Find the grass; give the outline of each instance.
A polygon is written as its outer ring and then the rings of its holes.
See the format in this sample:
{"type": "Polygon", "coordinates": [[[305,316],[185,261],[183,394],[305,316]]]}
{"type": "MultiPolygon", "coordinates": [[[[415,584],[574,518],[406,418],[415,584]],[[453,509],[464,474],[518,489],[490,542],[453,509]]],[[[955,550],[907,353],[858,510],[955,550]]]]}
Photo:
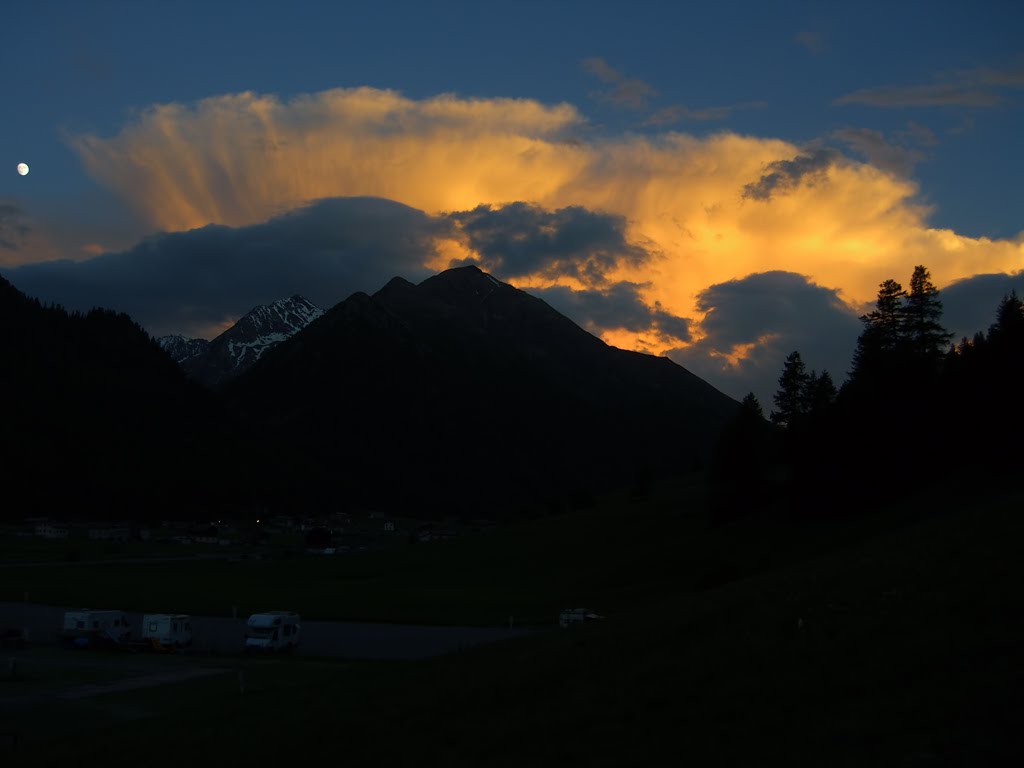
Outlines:
{"type": "Polygon", "coordinates": [[[28,592],[30,601],[59,605],[109,605],[133,611],[173,611],[201,615],[244,615],[273,606],[297,610],[306,619],[338,619],[437,624],[506,625],[510,616],[519,624],[552,624],[563,607],[586,606],[608,614],[650,605],[680,590],[700,590],[850,541],[859,540],[886,522],[871,518],[826,526],[785,525],[787,535],[780,535],[778,521],[752,520],[738,526],[709,530],[705,520],[702,484],[692,478],[646,499],[619,498],[606,500],[597,507],[446,541],[412,545],[391,550],[336,556],[293,556],[262,560],[174,562],[5,568],[0,586],[0,600],[21,600],[28,592]],[[769,549],[762,544],[767,536],[774,541],[769,549]]]}
{"type": "Polygon", "coordinates": [[[104,561],[150,557],[186,557],[198,555],[226,555],[222,547],[215,545],[184,545],[174,542],[151,540],[147,541],[131,540],[126,541],[94,540],[82,537],[54,540],[45,539],[33,536],[18,536],[8,532],[0,536],[0,564],[8,564],[45,562],[74,564],[79,562],[104,561]]]}
{"type": "MultiPolygon", "coordinates": [[[[615,542],[604,558],[631,544],[676,559],[644,565],[643,552],[622,555],[626,568],[606,576],[586,554],[563,558],[579,568],[536,561],[537,578],[558,576],[558,590],[575,586],[611,619],[416,663],[341,663],[300,659],[229,662],[245,674],[247,690],[243,696],[233,675],[61,704],[56,710],[18,712],[10,724],[24,733],[17,764],[58,764],[73,754],[80,760],[101,759],[114,738],[124,754],[146,754],[151,765],[171,764],[184,753],[224,762],[280,760],[301,753],[304,760],[341,759],[359,765],[657,765],[686,762],[702,765],[826,765],[830,766],[1013,765],[1024,759],[1019,723],[1024,719],[1024,616],[1021,495],[1008,493],[928,516],[929,499],[893,526],[894,511],[858,521],[779,528],[759,520],[718,529],[693,542],[681,534],[700,527],[685,515],[667,524],[653,501],[635,538],[586,534],[587,542],[615,542]],[[174,754],[146,749],[156,743],[175,743],[174,754]]],[[[495,541],[490,555],[520,553],[531,529],[544,534],[529,553],[561,551],[546,534],[579,535],[578,518],[527,525],[509,534],[516,546],[495,541]]],[[[440,561],[426,547],[404,565],[409,588],[440,561]]],[[[464,581],[500,570],[482,555],[464,581]]],[[[465,564],[472,556],[453,547],[451,556],[465,564]]],[[[535,599],[531,580],[521,593],[535,599]]],[[[451,605],[471,604],[450,595],[451,605]]]]}
{"type": "Polygon", "coordinates": [[[39,648],[26,652],[10,653],[0,657],[0,700],[7,697],[46,693],[65,689],[71,685],[101,683],[135,676],[142,673],[137,668],[128,666],[121,661],[108,661],[104,663],[96,663],[80,658],[55,657],[47,652],[52,649],[39,648]]]}

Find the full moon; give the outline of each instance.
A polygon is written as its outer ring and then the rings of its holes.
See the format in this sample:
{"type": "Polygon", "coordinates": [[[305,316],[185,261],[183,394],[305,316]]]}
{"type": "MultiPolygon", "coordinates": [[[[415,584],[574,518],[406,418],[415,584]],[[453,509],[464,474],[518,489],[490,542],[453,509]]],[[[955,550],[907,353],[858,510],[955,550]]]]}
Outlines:
{"type": "Polygon", "coordinates": [[[17,171],[20,175],[24,176],[29,173],[29,166],[25,163],[19,163],[17,166],[17,171]]]}

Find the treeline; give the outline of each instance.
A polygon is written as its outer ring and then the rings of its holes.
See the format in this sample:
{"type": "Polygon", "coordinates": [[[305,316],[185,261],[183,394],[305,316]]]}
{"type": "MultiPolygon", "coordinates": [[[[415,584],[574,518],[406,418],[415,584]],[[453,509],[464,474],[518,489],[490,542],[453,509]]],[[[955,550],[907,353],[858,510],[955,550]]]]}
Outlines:
{"type": "Polygon", "coordinates": [[[213,396],[185,379],[179,368],[128,315],[101,309],[73,313],[29,299],[0,277],[0,464],[0,521],[35,515],[52,515],[67,519],[128,519],[206,517],[213,502],[221,512],[226,504],[240,498],[240,443],[213,396]]]}
{"type": "Polygon", "coordinates": [[[874,310],[860,318],[864,326],[856,345],[847,381],[837,391],[829,372],[807,371],[798,350],[786,357],[769,419],[752,393],[744,399],[740,414],[720,442],[711,473],[716,520],[724,520],[775,504],[811,516],[864,510],[916,492],[946,486],[959,489],[1013,472],[1024,457],[1024,417],[1019,392],[1024,370],[1024,305],[1014,292],[1001,299],[989,330],[951,345],[952,335],[942,325],[942,303],[926,267],[916,266],[907,289],[891,278],[880,285],[874,310]]]}

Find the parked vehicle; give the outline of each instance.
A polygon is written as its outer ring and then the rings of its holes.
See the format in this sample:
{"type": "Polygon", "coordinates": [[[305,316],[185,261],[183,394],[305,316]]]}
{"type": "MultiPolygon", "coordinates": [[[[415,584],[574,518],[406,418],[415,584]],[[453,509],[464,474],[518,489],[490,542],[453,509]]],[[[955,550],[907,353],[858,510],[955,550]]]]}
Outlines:
{"type": "Polygon", "coordinates": [[[256,651],[273,652],[290,650],[298,646],[301,627],[299,614],[288,611],[271,611],[251,615],[247,621],[245,639],[245,651],[256,651]]]}
{"type": "Polygon", "coordinates": [[[64,643],[78,647],[84,647],[100,645],[121,644],[131,640],[131,632],[127,617],[124,612],[117,610],[78,609],[65,612],[62,632],[59,634],[64,643]]]}
{"type": "Polygon", "coordinates": [[[563,609],[560,613],[559,620],[559,624],[562,628],[566,628],[576,623],[581,623],[586,621],[605,618],[586,608],[577,608],[575,609],[563,609]]]}
{"type": "Polygon", "coordinates": [[[143,616],[142,631],[143,640],[148,641],[154,650],[162,651],[189,647],[192,642],[192,631],[191,616],[183,614],[147,614],[143,616]]]}

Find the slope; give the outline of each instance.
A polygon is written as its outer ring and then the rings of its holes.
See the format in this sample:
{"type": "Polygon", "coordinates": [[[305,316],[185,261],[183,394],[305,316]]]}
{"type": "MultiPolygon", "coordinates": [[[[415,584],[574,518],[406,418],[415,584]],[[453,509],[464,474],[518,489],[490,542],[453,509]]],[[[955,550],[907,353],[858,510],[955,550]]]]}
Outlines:
{"type": "Polygon", "coordinates": [[[16,519],[32,514],[51,514],[59,517],[142,518],[173,512],[177,516],[192,515],[234,493],[221,487],[222,478],[213,468],[235,444],[221,407],[197,386],[188,382],[168,355],[126,315],[95,309],[84,315],[69,314],[59,307],[43,307],[0,278],[0,323],[5,331],[0,338],[0,401],[4,406],[4,438],[0,443],[0,464],[7,503],[0,505],[5,515],[16,519]]]}
{"type": "Polygon", "coordinates": [[[610,348],[543,302],[472,267],[446,271],[415,286],[397,277],[372,297],[356,293],[268,355],[227,389],[226,395],[244,419],[263,425],[289,454],[279,467],[276,491],[281,502],[304,495],[335,503],[342,499],[369,506],[399,507],[409,514],[480,514],[525,503],[552,509],[619,485],[643,486],[651,476],[690,469],[706,457],[723,424],[733,415],[736,403],[671,361],[610,348]]]}

